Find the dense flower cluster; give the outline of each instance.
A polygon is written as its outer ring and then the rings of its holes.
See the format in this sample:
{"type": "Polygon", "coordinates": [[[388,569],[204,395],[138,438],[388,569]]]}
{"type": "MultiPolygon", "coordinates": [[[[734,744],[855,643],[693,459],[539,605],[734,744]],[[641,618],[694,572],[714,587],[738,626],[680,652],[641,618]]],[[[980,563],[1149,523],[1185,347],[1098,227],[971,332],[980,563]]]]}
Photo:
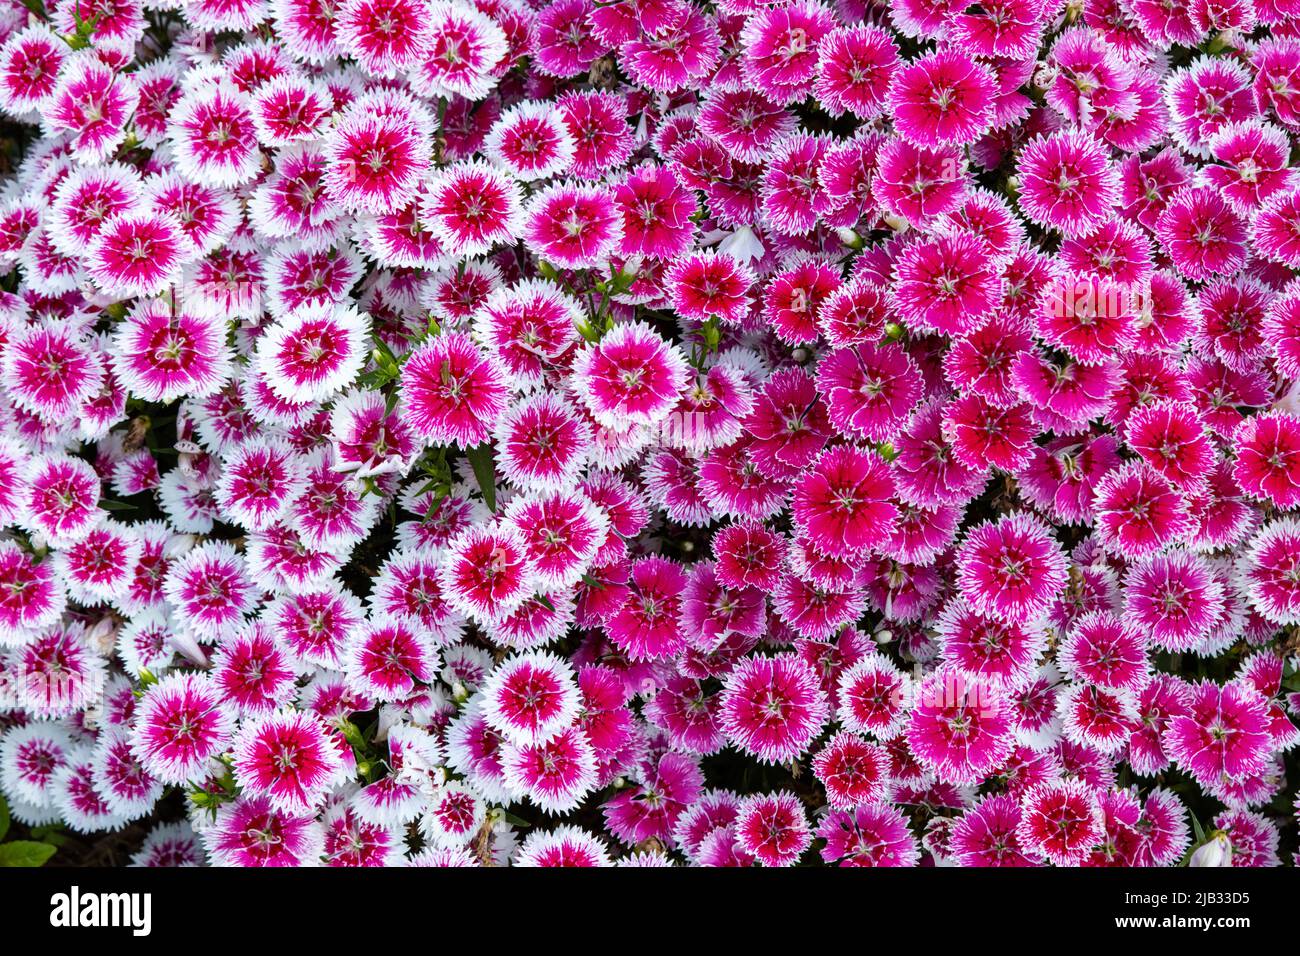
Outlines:
{"type": "Polygon", "coordinates": [[[96,834],[146,822],[139,865],[1073,865],[1278,864],[1294,855],[1293,749],[1300,740],[1300,294],[1300,5],[1282,0],[980,0],[95,0],[0,0],[0,104],[22,149],[0,199],[0,790],[16,823],[96,834]]]}

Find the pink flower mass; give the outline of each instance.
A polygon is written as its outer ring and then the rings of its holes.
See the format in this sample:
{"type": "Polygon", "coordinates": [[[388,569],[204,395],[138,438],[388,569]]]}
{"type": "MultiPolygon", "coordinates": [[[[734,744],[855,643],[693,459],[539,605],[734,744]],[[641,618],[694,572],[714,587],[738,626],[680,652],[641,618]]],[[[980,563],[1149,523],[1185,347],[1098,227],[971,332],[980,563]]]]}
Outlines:
{"type": "Polygon", "coordinates": [[[986,0],[147,0],[0,0],[0,802],[0,863],[13,839],[48,848],[58,864],[127,859],[148,866],[1061,867],[1300,864],[1300,164],[1300,5],[1273,0],[986,0]]]}

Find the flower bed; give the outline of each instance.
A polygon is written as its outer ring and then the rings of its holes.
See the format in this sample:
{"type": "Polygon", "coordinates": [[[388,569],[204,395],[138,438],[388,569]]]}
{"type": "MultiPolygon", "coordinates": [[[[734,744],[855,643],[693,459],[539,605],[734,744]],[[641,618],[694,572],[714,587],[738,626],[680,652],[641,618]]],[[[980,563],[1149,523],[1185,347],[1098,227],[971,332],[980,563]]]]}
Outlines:
{"type": "Polygon", "coordinates": [[[0,861],[235,865],[1273,865],[1294,860],[1300,586],[1300,212],[1300,8],[1262,0],[1060,2],[573,0],[98,0],[0,0],[0,92],[9,174],[0,197],[0,784],[10,822],[0,861]]]}

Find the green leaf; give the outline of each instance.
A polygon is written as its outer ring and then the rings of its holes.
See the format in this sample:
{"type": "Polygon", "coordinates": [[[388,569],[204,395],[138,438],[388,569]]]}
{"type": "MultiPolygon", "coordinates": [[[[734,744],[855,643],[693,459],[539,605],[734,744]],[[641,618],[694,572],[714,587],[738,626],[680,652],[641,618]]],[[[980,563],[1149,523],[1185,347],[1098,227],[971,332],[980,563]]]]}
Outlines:
{"type": "Polygon", "coordinates": [[[484,500],[490,511],[496,512],[495,465],[492,443],[488,442],[466,450],[466,455],[483,495],[484,500]]]}
{"type": "Polygon", "coordinates": [[[31,841],[12,841],[12,842],[0,844],[0,867],[27,867],[31,868],[43,866],[58,849],[50,844],[31,841]]]}
{"type": "Polygon", "coordinates": [[[33,839],[56,847],[60,847],[66,844],[69,838],[61,829],[61,824],[56,823],[30,829],[30,834],[33,839]]]}
{"type": "Polygon", "coordinates": [[[366,742],[359,727],[350,720],[342,720],[339,725],[340,729],[348,743],[356,750],[364,752],[366,748],[366,742]]]}
{"type": "Polygon", "coordinates": [[[376,353],[384,359],[389,364],[396,365],[397,361],[395,356],[387,342],[380,336],[374,336],[375,348],[376,353]]]}
{"type": "Polygon", "coordinates": [[[10,817],[9,808],[6,800],[0,796],[0,840],[6,835],[10,826],[10,817]]]}
{"type": "Polygon", "coordinates": [[[701,328],[706,351],[710,353],[717,350],[720,343],[721,335],[721,331],[720,326],[716,317],[710,317],[701,328]]]}

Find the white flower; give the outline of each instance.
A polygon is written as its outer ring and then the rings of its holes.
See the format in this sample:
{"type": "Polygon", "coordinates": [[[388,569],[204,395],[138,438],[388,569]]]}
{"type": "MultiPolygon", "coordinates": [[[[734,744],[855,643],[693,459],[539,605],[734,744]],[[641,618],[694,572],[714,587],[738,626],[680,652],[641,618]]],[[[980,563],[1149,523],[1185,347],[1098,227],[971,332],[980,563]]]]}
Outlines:
{"type": "Polygon", "coordinates": [[[1232,853],[1232,847],[1227,832],[1219,831],[1212,835],[1208,841],[1195,850],[1189,862],[1189,867],[1231,867],[1232,853]]]}

